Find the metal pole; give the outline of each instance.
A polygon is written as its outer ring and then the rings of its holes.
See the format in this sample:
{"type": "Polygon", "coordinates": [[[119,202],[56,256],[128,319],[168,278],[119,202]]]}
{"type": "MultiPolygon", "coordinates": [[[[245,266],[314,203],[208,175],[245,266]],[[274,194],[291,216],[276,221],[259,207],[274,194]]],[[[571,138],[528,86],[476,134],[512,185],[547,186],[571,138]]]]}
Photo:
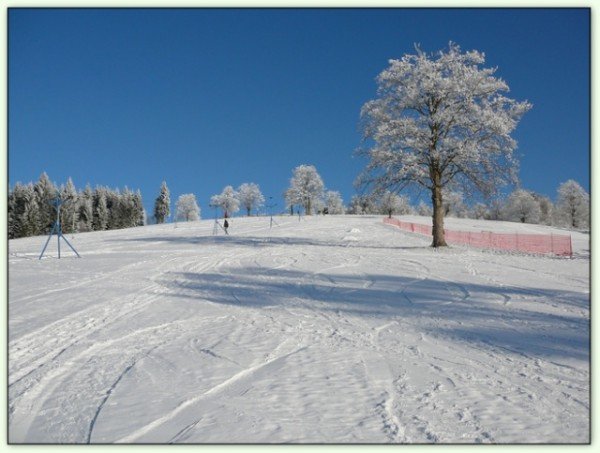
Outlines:
{"type": "Polygon", "coordinates": [[[47,240],[43,248],[39,257],[39,259],[40,261],[42,257],[47,247],[47,246],[51,239],[55,229],[56,225],[56,223],[55,223],[52,228],[49,235],[47,240]]]}
{"type": "Polygon", "coordinates": [[[62,231],[60,223],[60,202],[58,202],[57,205],[57,227],[58,233],[57,233],[58,253],[58,258],[59,260],[61,256],[60,251],[60,237],[62,233],[62,231]]]}

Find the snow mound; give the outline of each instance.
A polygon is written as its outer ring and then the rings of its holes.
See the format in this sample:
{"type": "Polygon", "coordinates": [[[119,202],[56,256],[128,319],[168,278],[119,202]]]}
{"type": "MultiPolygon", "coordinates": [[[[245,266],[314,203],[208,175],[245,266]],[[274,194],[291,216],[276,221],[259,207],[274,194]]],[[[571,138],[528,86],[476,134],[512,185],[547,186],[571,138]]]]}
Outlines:
{"type": "Polygon", "coordinates": [[[353,228],[348,230],[347,231],[347,232],[352,233],[361,233],[361,230],[357,228],[353,228]]]}

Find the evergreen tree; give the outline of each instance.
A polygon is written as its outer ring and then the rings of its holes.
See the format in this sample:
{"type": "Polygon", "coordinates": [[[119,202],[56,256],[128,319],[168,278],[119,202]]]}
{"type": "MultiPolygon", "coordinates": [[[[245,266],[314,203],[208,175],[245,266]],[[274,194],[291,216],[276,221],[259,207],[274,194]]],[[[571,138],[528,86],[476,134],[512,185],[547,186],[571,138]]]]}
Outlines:
{"type": "Polygon", "coordinates": [[[164,223],[170,214],[170,197],[169,190],[165,181],[163,181],[161,187],[159,196],[156,198],[154,210],[154,214],[157,224],[164,223]]]}
{"type": "Polygon", "coordinates": [[[13,190],[9,190],[8,200],[8,204],[7,209],[8,207],[7,229],[8,239],[12,239],[15,238],[16,227],[15,222],[16,221],[15,214],[15,199],[13,190]]]}
{"type": "Polygon", "coordinates": [[[76,189],[71,178],[69,177],[65,186],[61,187],[60,193],[62,202],[60,216],[61,226],[62,232],[67,233],[75,232],[78,221],[78,211],[77,207],[78,203],[78,197],[76,189]]]}
{"type": "Polygon", "coordinates": [[[14,238],[31,236],[40,234],[39,205],[33,184],[24,185],[18,182],[13,189],[13,234],[14,238]]]}
{"type": "Polygon", "coordinates": [[[133,195],[133,202],[135,213],[135,226],[142,226],[146,224],[146,214],[143,205],[143,201],[141,191],[138,189],[133,195]]]}
{"type": "Polygon", "coordinates": [[[108,190],[106,194],[106,202],[108,213],[108,222],[107,229],[111,230],[114,229],[118,229],[122,228],[123,223],[120,214],[119,205],[121,196],[118,188],[115,190],[108,190]]]}
{"type": "Polygon", "coordinates": [[[109,213],[107,203],[107,189],[103,187],[96,187],[93,198],[93,222],[92,226],[94,231],[102,231],[108,228],[109,213]]]}
{"type": "Polygon", "coordinates": [[[83,192],[79,194],[78,213],[78,231],[86,232],[92,230],[93,220],[93,194],[89,184],[88,184],[83,192]]]}
{"type": "Polygon", "coordinates": [[[34,187],[36,198],[38,205],[39,230],[41,234],[49,234],[50,231],[56,220],[56,211],[52,202],[55,200],[59,192],[55,184],[51,182],[47,174],[43,172],[34,187]]]}

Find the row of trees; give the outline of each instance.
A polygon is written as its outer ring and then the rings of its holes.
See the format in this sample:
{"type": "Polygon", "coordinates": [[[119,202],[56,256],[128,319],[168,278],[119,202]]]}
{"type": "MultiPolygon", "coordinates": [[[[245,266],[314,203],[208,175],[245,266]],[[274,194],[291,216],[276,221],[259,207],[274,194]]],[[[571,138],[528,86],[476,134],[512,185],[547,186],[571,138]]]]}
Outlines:
{"type": "MultiPolygon", "coordinates": [[[[443,190],[443,213],[445,217],[467,218],[493,220],[499,220],[557,226],[572,229],[586,230],[590,226],[590,200],[589,195],[575,180],[568,180],[559,186],[555,203],[548,197],[528,190],[518,189],[505,198],[496,198],[488,203],[478,202],[470,206],[466,202],[462,193],[458,191],[443,190]]],[[[433,208],[421,200],[417,206],[412,206],[406,196],[400,196],[387,191],[381,196],[373,194],[352,197],[347,210],[347,214],[405,215],[409,214],[425,216],[433,216],[433,208]]]]}
{"type": "Polygon", "coordinates": [[[44,171],[36,183],[23,184],[18,182],[9,192],[8,201],[8,239],[43,234],[48,234],[57,218],[57,211],[53,203],[58,197],[62,200],[60,221],[63,233],[108,230],[143,225],[146,217],[143,206],[141,193],[132,191],[126,187],[122,191],[118,189],[114,190],[98,185],[93,191],[89,185],[79,192],[69,177],[67,183],[57,187],[44,171]]]}

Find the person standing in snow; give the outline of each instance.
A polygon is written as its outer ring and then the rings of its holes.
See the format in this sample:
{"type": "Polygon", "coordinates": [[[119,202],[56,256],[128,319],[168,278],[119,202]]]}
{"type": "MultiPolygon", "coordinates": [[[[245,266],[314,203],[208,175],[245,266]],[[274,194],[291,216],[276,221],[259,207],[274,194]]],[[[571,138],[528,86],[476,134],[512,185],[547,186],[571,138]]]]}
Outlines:
{"type": "Polygon", "coordinates": [[[224,229],[226,234],[228,235],[228,230],[229,224],[227,219],[225,217],[224,224],[224,229]]]}

